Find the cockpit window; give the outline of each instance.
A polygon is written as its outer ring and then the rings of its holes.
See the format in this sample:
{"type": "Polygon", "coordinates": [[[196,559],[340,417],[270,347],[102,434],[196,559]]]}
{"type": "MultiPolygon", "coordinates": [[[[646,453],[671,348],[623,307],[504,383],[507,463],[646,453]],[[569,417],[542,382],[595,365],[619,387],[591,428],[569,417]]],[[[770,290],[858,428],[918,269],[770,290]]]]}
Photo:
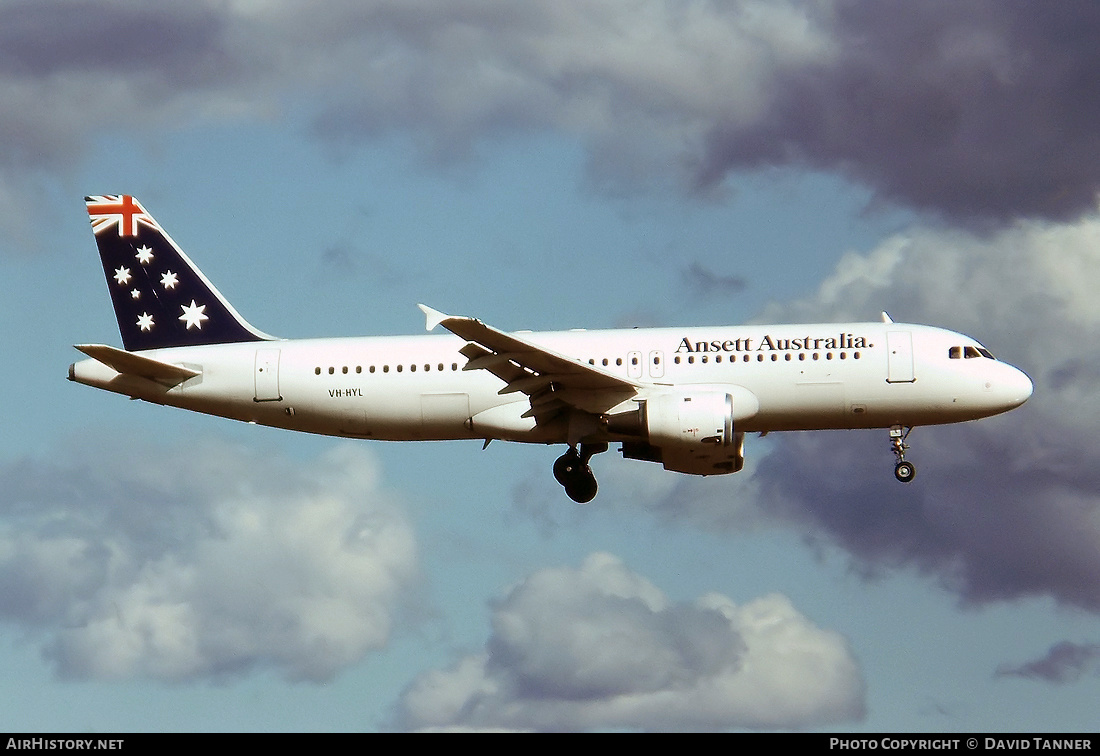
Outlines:
{"type": "Polygon", "coordinates": [[[983,347],[965,346],[953,346],[949,348],[949,359],[970,359],[983,357],[989,359],[996,359],[992,353],[983,347]]]}

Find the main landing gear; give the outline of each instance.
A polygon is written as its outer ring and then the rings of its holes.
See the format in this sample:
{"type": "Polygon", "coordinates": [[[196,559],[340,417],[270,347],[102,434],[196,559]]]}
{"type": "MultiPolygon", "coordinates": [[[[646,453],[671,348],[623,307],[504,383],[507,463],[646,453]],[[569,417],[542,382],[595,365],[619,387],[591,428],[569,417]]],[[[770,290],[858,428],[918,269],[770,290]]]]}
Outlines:
{"type": "Polygon", "coordinates": [[[600,444],[581,444],[579,453],[574,445],[554,463],[553,472],[556,479],[565,489],[568,496],[577,503],[587,503],[595,497],[598,488],[596,480],[588,464],[593,455],[607,450],[608,446],[605,442],[600,444]]]}
{"type": "Polygon", "coordinates": [[[913,464],[905,460],[905,452],[909,447],[905,442],[912,429],[911,427],[893,426],[890,430],[891,448],[897,460],[894,470],[894,474],[898,481],[905,483],[911,482],[915,476],[916,470],[913,464]]]}

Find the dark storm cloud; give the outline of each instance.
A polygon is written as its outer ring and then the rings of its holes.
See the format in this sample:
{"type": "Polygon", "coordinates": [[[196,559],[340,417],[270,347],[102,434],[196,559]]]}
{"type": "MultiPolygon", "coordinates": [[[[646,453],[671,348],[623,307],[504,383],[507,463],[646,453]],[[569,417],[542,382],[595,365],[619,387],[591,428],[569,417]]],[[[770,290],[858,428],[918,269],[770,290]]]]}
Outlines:
{"type": "Polygon", "coordinates": [[[104,127],[122,128],[124,134],[144,126],[186,125],[213,103],[224,100],[226,87],[240,80],[243,58],[235,57],[225,36],[226,19],[199,4],[159,6],[135,3],[47,2],[15,3],[2,8],[4,22],[0,27],[0,97],[5,105],[0,112],[0,133],[6,148],[0,155],[0,166],[47,169],[61,167],[81,154],[87,140],[104,127]]]}
{"type": "Polygon", "coordinates": [[[1078,644],[1067,641],[1063,641],[1052,646],[1045,657],[1016,666],[1003,664],[996,672],[997,677],[1011,676],[1042,680],[1058,684],[1073,682],[1089,672],[1100,670],[1100,644],[1078,644]]]}
{"type": "Polygon", "coordinates": [[[0,74],[42,78],[73,71],[83,73],[104,72],[127,76],[138,76],[155,72],[196,70],[205,65],[210,73],[227,62],[219,52],[221,31],[224,20],[211,9],[192,3],[155,6],[143,3],[91,2],[79,0],[60,2],[21,2],[5,4],[4,22],[0,27],[0,74]]]}
{"type": "Polygon", "coordinates": [[[995,222],[1018,216],[1068,217],[1093,206],[1100,181],[1100,95],[1094,83],[1100,78],[1100,6],[1090,3],[808,1],[723,3],[647,0],[610,4],[579,0],[536,0],[518,5],[471,0],[149,5],[143,2],[7,2],[0,37],[0,133],[6,144],[0,167],[59,168],[78,156],[89,140],[107,128],[138,136],[146,129],[179,128],[215,119],[267,118],[290,105],[308,121],[314,137],[341,150],[381,135],[401,134],[433,161],[468,159],[479,146],[502,135],[560,133],[583,143],[593,183],[615,191],[638,191],[660,186],[711,194],[731,172],[778,166],[839,172],[872,188],[879,199],[927,210],[961,222],[995,222]]]}
{"type": "Polygon", "coordinates": [[[763,116],[748,122],[713,127],[696,179],[703,186],[719,181],[729,171],[773,165],[804,165],[839,171],[875,189],[881,198],[963,220],[1002,220],[1021,215],[1066,218],[1095,207],[1100,180],[1100,88],[1100,50],[1094,42],[1100,30],[1100,6],[1091,2],[1041,4],[1022,2],[838,2],[831,28],[841,53],[829,63],[780,72],[771,86],[774,99],[763,116]]]}
{"type": "Polygon", "coordinates": [[[909,440],[915,445],[909,457],[925,468],[914,483],[906,487],[893,482],[886,432],[802,434],[788,436],[760,463],[761,495],[772,513],[802,523],[811,532],[842,547],[868,573],[909,566],[937,578],[943,586],[971,604],[1049,594],[1060,602],[1100,612],[1100,594],[1094,577],[1100,565],[1094,504],[1100,482],[1038,472],[1009,462],[1027,456],[1027,448],[1009,436],[1013,424],[1006,419],[986,428],[918,429],[909,440]],[[999,428],[1006,436],[993,435],[999,428]]]}

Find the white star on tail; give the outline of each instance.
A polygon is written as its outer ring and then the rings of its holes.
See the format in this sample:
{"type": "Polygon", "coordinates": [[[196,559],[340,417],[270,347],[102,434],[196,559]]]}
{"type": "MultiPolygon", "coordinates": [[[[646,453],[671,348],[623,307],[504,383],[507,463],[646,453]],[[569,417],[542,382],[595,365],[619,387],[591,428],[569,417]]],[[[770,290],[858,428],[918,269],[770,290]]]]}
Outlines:
{"type": "Polygon", "coordinates": [[[119,285],[125,285],[130,281],[131,276],[129,268],[121,267],[115,271],[115,279],[119,285]]]}
{"type": "Polygon", "coordinates": [[[196,301],[193,299],[190,306],[181,305],[183,313],[178,319],[185,322],[188,330],[192,328],[193,326],[201,330],[202,322],[209,318],[204,313],[205,305],[197,305],[196,301]]]}
{"type": "Polygon", "coordinates": [[[153,253],[151,248],[146,245],[144,245],[137,249],[136,259],[142,264],[146,264],[153,259],[153,253]]]}
{"type": "Polygon", "coordinates": [[[161,282],[166,289],[174,289],[178,283],[178,275],[170,271],[167,271],[162,275],[161,282]]]}
{"type": "Polygon", "coordinates": [[[144,313],[138,317],[137,324],[143,332],[151,330],[154,324],[153,316],[147,313],[144,313]]]}

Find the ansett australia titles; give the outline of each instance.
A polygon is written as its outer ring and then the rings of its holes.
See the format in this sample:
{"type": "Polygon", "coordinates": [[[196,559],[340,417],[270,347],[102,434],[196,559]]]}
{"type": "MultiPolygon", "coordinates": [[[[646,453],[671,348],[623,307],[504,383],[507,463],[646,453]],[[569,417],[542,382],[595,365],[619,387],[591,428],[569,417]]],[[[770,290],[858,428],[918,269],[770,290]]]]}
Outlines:
{"type": "Polygon", "coordinates": [[[679,343],[675,353],[726,352],[779,351],[797,351],[859,349],[872,348],[873,344],[868,342],[865,337],[843,332],[836,335],[824,337],[807,336],[794,338],[778,337],[768,334],[758,337],[744,337],[733,339],[716,339],[708,341],[694,341],[685,336],[679,343]]]}

